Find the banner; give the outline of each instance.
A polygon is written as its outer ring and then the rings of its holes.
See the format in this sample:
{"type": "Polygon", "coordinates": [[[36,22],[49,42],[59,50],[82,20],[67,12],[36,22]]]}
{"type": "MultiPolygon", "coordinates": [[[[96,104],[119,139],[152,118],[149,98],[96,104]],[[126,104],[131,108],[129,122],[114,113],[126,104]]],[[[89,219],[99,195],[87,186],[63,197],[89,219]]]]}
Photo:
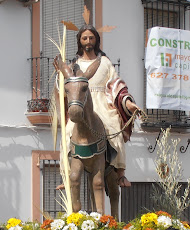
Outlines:
{"type": "Polygon", "coordinates": [[[156,109],[179,110],[190,111],[190,31],[160,27],[153,27],[147,31],[146,43],[145,56],[145,65],[147,78],[146,107],[149,109],[156,109]]]}

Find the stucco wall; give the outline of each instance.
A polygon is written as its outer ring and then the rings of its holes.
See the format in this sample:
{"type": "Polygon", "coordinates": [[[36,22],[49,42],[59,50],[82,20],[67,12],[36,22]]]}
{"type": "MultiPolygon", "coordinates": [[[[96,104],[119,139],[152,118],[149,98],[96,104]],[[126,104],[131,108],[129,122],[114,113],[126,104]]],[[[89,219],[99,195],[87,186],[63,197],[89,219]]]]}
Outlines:
{"type": "Polygon", "coordinates": [[[111,60],[114,63],[116,63],[119,57],[121,61],[121,68],[120,75],[126,82],[129,88],[129,92],[133,95],[139,106],[143,107],[143,87],[144,83],[143,76],[143,72],[144,64],[143,60],[144,56],[144,10],[143,6],[140,0],[127,0],[129,1],[122,0],[118,1],[112,0],[103,0],[103,25],[117,26],[115,29],[108,33],[103,33],[103,50],[111,60]]]}
{"type": "Polygon", "coordinates": [[[23,7],[22,3],[12,0],[8,0],[0,4],[0,26],[1,30],[0,43],[0,66],[1,64],[0,73],[0,97],[1,99],[0,104],[1,108],[0,125],[22,125],[27,123],[27,120],[24,114],[26,110],[27,100],[30,99],[30,86],[31,82],[30,71],[30,62],[26,59],[31,57],[31,13],[28,7],[23,7]]]}
{"type": "Polygon", "coordinates": [[[0,223],[3,222],[12,217],[20,218],[24,221],[31,219],[31,207],[32,203],[31,198],[31,158],[32,150],[53,150],[51,130],[37,130],[31,129],[31,125],[25,115],[27,108],[27,100],[31,99],[31,69],[30,62],[26,59],[31,57],[31,12],[29,7],[23,7],[22,3],[14,0],[7,0],[0,4],[0,26],[1,30],[0,43],[0,106],[0,169],[0,205],[1,209],[0,214],[0,223]]]}
{"type": "Polygon", "coordinates": [[[0,205],[1,209],[0,216],[0,223],[12,217],[20,218],[24,221],[31,220],[32,198],[32,187],[31,172],[32,164],[31,162],[32,150],[53,150],[52,139],[50,130],[42,130],[22,128],[13,128],[1,127],[0,130],[0,178],[0,205]]]}

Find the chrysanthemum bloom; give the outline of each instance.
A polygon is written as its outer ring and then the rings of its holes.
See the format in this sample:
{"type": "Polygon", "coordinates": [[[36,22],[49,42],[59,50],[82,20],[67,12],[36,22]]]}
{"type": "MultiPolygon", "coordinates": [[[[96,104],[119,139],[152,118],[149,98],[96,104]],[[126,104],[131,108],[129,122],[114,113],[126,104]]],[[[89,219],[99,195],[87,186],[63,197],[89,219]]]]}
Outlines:
{"type": "Polygon", "coordinates": [[[51,230],[51,225],[50,225],[53,221],[54,220],[47,219],[45,220],[44,221],[40,228],[42,229],[51,230]]]}
{"type": "Polygon", "coordinates": [[[168,227],[172,226],[172,221],[170,217],[161,215],[161,216],[158,217],[157,222],[158,222],[157,225],[159,226],[163,226],[165,228],[170,228],[168,227]]]}
{"type": "Polygon", "coordinates": [[[81,210],[77,213],[84,215],[85,216],[89,216],[89,214],[85,211],[81,210]]]}
{"type": "Polygon", "coordinates": [[[14,218],[10,218],[7,222],[6,228],[9,229],[12,227],[14,227],[18,225],[21,226],[21,220],[19,219],[14,218]]]}
{"type": "Polygon", "coordinates": [[[64,221],[60,219],[56,219],[50,224],[51,226],[51,230],[58,230],[63,228],[65,224],[65,221],[64,221]]]}
{"type": "Polygon", "coordinates": [[[172,216],[168,213],[164,211],[160,211],[162,210],[155,212],[158,216],[162,216],[160,215],[165,216],[169,216],[167,217],[172,218],[172,216]]]}
{"type": "Polygon", "coordinates": [[[132,225],[133,224],[129,223],[122,228],[124,229],[129,229],[132,225]]]}
{"type": "Polygon", "coordinates": [[[141,218],[142,226],[146,228],[153,228],[155,224],[156,226],[157,224],[157,220],[158,216],[154,213],[148,213],[141,216],[141,218]]]}
{"type": "Polygon", "coordinates": [[[91,220],[87,220],[83,222],[81,226],[81,229],[84,230],[91,230],[95,228],[95,225],[93,221],[91,220]]]}
{"type": "Polygon", "coordinates": [[[91,212],[90,215],[92,217],[96,220],[99,221],[101,217],[101,214],[100,214],[96,212],[91,212]]]}
{"type": "Polygon", "coordinates": [[[117,228],[117,223],[115,219],[113,219],[109,222],[108,227],[113,228],[117,228]]]}
{"type": "Polygon", "coordinates": [[[78,230],[78,227],[73,223],[71,223],[69,224],[62,229],[64,230],[78,230]]]}
{"type": "Polygon", "coordinates": [[[10,230],[22,230],[22,227],[18,225],[15,226],[10,228],[8,229],[10,230]]]}
{"type": "Polygon", "coordinates": [[[113,216],[107,215],[103,215],[102,217],[101,215],[100,222],[101,222],[105,224],[109,222],[114,219],[113,216]]]}
{"type": "Polygon", "coordinates": [[[80,222],[80,219],[84,216],[82,214],[78,213],[73,213],[67,217],[67,224],[73,223],[77,226],[79,226],[80,222]]]}
{"type": "Polygon", "coordinates": [[[114,218],[113,216],[107,215],[103,215],[102,217],[101,215],[100,222],[101,222],[107,225],[105,226],[108,227],[113,228],[111,227],[116,228],[117,227],[117,223],[114,218]]]}
{"type": "Polygon", "coordinates": [[[176,226],[180,229],[185,229],[184,226],[179,219],[172,219],[172,225],[176,226]]]}
{"type": "Polygon", "coordinates": [[[190,224],[189,226],[188,222],[184,221],[181,221],[181,222],[185,228],[190,229],[190,224]]]}

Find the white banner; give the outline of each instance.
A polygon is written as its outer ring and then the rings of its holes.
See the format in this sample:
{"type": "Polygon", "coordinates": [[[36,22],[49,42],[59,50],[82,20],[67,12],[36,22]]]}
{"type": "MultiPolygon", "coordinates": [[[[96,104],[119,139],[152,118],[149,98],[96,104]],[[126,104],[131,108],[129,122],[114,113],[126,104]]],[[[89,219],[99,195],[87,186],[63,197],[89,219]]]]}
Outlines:
{"type": "Polygon", "coordinates": [[[179,110],[190,111],[190,31],[175,29],[160,27],[155,27],[147,30],[145,57],[145,65],[147,77],[147,81],[146,106],[149,109],[160,109],[179,110]]]}

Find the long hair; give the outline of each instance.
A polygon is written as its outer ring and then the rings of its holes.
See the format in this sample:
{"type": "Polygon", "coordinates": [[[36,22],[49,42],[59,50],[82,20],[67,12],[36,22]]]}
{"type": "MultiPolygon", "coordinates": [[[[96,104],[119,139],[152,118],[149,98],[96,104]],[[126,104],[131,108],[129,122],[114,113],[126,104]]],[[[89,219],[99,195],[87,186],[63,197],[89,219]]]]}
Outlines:
{"type": "Polygon", "coordinates": [[[80,40],[82,33],[86,31],[87,30],[91,31],[94,35],[96,39],[96,43],[94,49],[96,55],[98,55],[98,53],[101,53],[102,56],[106,56],[106,55],[100,48],[100,38],[99,34],[95,28],[91,25],[88,25],[86,24],[82,26],[79,31],[76,37],[77,37],[77,40],[78,50],[76,54],[78,57],[78,55],[81,56],[83,55],[83,50],[80,40]]]}

